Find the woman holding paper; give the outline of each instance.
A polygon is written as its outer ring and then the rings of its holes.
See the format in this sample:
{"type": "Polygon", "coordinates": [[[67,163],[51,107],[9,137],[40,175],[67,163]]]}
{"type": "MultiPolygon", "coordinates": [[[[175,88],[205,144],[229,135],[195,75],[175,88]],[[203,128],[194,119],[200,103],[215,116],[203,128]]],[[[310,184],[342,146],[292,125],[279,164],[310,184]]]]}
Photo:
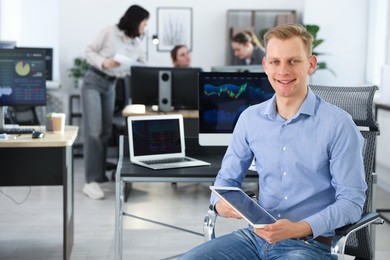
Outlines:
{"type": "Polygon", "coordinates": [[[120,19],[118,24],[109,26],[103,29],[92,43],[87,46],[85,53],[87,61],[91,66],[84,77],[82,88],[83,126],[83,139],[86,183],[83,188],[83,192],[91,199],[104,199],[104,193],[98,183],[104,182],[108,180],[105,174],[105,167],[107,148],[107,141],[111,134],[115,99],[115,86],[117,78],[122,78],[130,73],[130,66],[139,63],[145,63],[145,54],[141,42],[149,17],[149,12],[143,8],[137,5],[131,5],[120,19]]]}

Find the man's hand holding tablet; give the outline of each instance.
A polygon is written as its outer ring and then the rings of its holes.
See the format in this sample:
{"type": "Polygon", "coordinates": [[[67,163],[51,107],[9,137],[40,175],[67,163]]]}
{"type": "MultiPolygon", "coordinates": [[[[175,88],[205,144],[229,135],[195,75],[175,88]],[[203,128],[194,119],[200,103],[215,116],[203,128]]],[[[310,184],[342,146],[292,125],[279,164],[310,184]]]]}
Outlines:
{"type": "Polygon", "coordinates": [[[228,217],[240,218],[239,215],[243,218],[251,225],[256,228],[262,228],[266,225],[276,222],[275,218],[263,208],[253,200],[244,192],[240,188],[236,187],[224,187],[210,186],[210,188],[221,200],[225,202],[237,212],[230,212],[226,211],[225,216],[228,217]]]}

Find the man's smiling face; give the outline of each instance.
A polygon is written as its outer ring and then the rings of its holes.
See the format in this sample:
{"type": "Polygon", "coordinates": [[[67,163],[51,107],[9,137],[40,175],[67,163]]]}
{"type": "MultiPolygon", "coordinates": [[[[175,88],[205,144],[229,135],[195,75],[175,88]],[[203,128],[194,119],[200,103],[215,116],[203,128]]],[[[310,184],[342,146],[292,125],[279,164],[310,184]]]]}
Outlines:
{"type": "Polygon", "coordinates": [[[311,75],[314,71],[317,63],[316,56],[309,56],[302,40],[296,36],[292,38],[283,40],[276,38],[271,38],[268,43],[266,51],[266,56],[263,60],[264,69],[268,76],[270,82],[274,89],[277,96],[289,98],[290,97],[296,97],[306,95],[307,81],[308,75],[311,75]]]}

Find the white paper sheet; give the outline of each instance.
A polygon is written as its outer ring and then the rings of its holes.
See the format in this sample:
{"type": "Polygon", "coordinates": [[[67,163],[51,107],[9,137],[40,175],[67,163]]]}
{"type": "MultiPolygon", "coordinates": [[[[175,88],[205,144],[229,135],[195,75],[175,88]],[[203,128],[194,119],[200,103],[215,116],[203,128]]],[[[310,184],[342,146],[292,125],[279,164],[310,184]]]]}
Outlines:
{"type": "Polygon", "coordinates": [[[127,75],[131,67],[135,61],[133,60],[132,60],[126,56],[121,54],[116,54],[113,59],[121,64],[117,67],[110,69],[115,73],[127,73],[127,75]]]}

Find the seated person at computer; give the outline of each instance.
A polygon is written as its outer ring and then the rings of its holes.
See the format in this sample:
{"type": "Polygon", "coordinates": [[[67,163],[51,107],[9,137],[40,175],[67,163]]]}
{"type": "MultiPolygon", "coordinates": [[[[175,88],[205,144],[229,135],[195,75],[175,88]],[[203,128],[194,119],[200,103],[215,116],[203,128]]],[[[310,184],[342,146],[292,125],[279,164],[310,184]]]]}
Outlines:
{"type": "MultiPolygon", "coordinates": [[[[262,103],[250,107],[243,111],[235,127],[231,142],[228,147],[214,185],[219,186],[241,186],[253,158],[256,157],[256,169],[259,174],[259,204],[277,219],[275,223],[266,225],[262,228],[244,228],[202,244],[185,254],[180,259],[320,259],[333,259],[330,250],[332,238],[336,229],[359,220],[361,216],[365,199],[366,182],[362,154],[364,139],[349,114],[315,95],[308,86],[308,76],[313,73],[317,65],[317,59],[312,53],[313,38],[302,25],[285,24],[269,29],[265,36],[266,56],[263,60],[264,69],[275,92],[272,98],[262,103]]],[[[238,214],[226,203],[220,200],[213,194],[210,200],[215,210],[222,217],[240,218],[238,214]]]]}
{"type": "Polygon", "coordinates": [[[173,65],[177,68],[189,68],[191,64],[191,56],[190,51],[186,45],[176,45],[171,51],[171,57],[173,65]]]}
{"type": "Polygon", "coordinates": [[[254,33],[250,31],[246,31],[235,34],[232,40],[231,45],[234,52],[234,56],[233,58],[232,65],[252,65],[261,64],[262,60],[265,55],[262,45],[254,33]]]}

